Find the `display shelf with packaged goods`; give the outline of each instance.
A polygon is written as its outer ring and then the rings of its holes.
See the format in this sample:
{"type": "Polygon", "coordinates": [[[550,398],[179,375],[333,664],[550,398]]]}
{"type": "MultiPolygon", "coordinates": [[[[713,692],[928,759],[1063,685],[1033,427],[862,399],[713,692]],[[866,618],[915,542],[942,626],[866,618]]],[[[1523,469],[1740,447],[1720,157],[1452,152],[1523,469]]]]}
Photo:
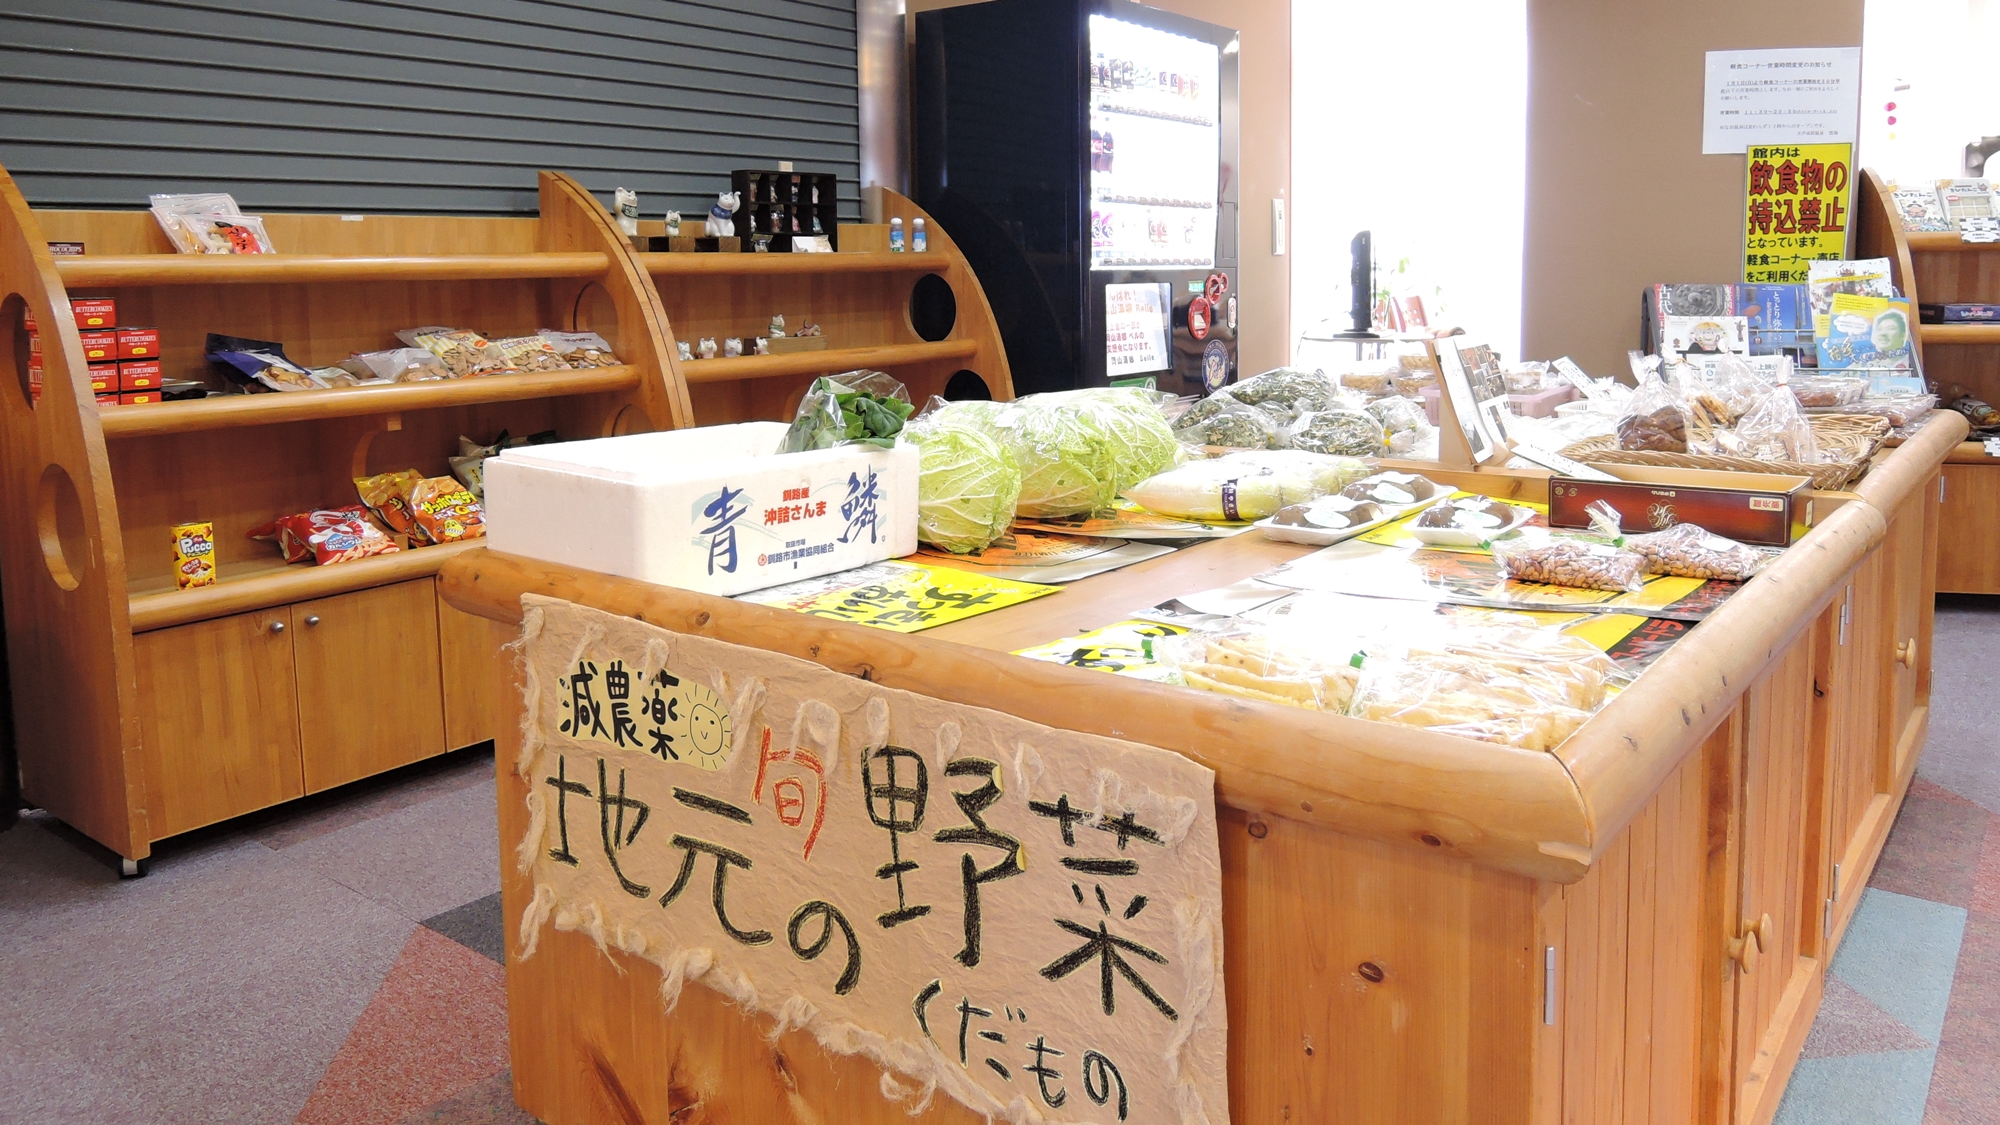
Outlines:
{"type": "MultiPolygon", "coordinates": [[[[1963,419],[1942,413],[1890,452],[1805,537],[1682,637],[1564,741],[1543,752],[1009,655],[1015,649],[1118,622],[1139,606],[1232,584],[1312,551],[1247,534],[1202,543],[994,612],[911,636],[472,549],[441,573],[447,601],[517,631],[525,593],[550,597],[772,655],[774,678],[804,661],[884,687],[1176,752],[1215,770],[1230,1120],[1274,1121],[1307,1104],[1317,1118],[1357,1122],[1602,1120],[1607,1089],[1652,1119],[1750,1125],[1771,1119],[1813,1020],[1826,973],[1913,774],[1928,722],[1932,577],[1940,522],[1938,468],[1966,431],[1963,419]]],[[[626,1093],[636,1116],[667,1116],[689,1093],[658,1077],[658,1057],[701,1059],[703,1105],[758,1121],[800,1113],[884,1125],[908,1115],[868,1055],[828,1052],[811,1031],[747,1013],[694,979],[665,1006],[656,965],[560,925],[534,925],[535,956],[521,957],[524,916],[542,902],[530,874],[510,864],[503,873],[510,1010],[541,1030],[514,1045],[513,1071],[522,1108],[548,1121],[587,1117],[593,1096],[571,1077],[592,1072],[626,1093]],[[777,1066],[789,1077],[779,1088],[758,1078],[777,1066]]],[[[512,658],[492,662],[504,762],[521,750],[521,668],[512,658]]],[[[1546,474],[1430,467],[1439,479],[1546,503],[1546,474]]],[[[502,769],[500,847],[510,855],[530,832],[526,779],[502,769]]],[[[980,1120],[940,1094],[927,1111],[940,1121],[980,1120]]]]}
{"type": "Polygon", "coordinates": [[[282,515],[358,504],[355,477],[414,468],[426,477],[448,477],[461,434],[486,444],[502,433],[577,438],[688,425],[691,415],[652,285],[600,204],[570,177],[543,172],[536,217],[265,215],[274,255],[180,256],[148,212],[33,210],[0,171],[0,295],[0,354],[12,358],[19,379],[0,389],[4,474],[0,567],[8,613],[8,662],[24,780],[34,801],[137,866],[158,838],[202,825],[308,791],[490,737],[483,686],[454,671],[491,646],[485,624],[437,603],[434,574],[464,543],[417,547],[327,565],[291,564],[248,532],[282,515]],[[208,333],[276,342],[305,367],[398,346],[397,331],[440,324],[513,337],[553,329],[597,332],[617,355],[617,365],[338,389],[215,395],[191,401],[99,406],[77,319],[104,335],[119,325],[157,328],[133,337],[152,379],[191,380],[221,388],[206,359],[208,333]],[[364,722],[333,742],[311,726],[323,714],[383,714],[384,699],[355,678],[310,671],[387,663],[412,673],[394,686],[396,722],[364,722]],[[207,523],[215,584],[179,589],[178,527],[207,523]],[[217,712],[212,692],[240,690],[299,701],[288,719],[267,708],[245,726],[217,712]],[[83,243],[84,257],[51,257],[49,241],[83,243]],[[33,342],[43,378],[36,388],[22,364],[33,342]],[[91,684],[92,707],[78,707],[78,685],[91,684]]]}
{"type": "MultiPolygon", "coordinates": [[[[1904,232],[1888,185],[1876,170],[1862,170],[1856,210],[1856,257],[1888,257],[1895,284],[1911,304],[2000,302],[2000,243],[1965,242],[1956,232],[1904,232]]],[[[1982,442],[1968,441],[1947,460],[1941,485],[1947,525],[1955,530],[1939,544],[1938,590],[1945,593],[2000,594],[2000,460],[1988,455],[1982,442]]],[[[1948,406],[1951,388],[1959,388],[1988,403],[2000,404],[2000,326],[1988,324],[1920,324],[1915,345],[1927,381],[1940,392],[1940,406],[1948,406]]]]}
{"type": "Polygon", "coordinates": [[[1013,385],[1005,352],[988,300],[953,239],[912,202],[895,192],[870,187],[884,224],[842,224],[836,253],[643,253],[634,258],[652,276],[672,327],[672,339],[697,356],[701,340],[740,340],[743,355],[673,360],[687,381],[696,422],[703,425],[754,420],[789,420],[812,378],[859,368],[882,369],[904,383],[917,406],[958,379],[959,397],[975,393],[967,378],[996,400],[1013,398],[1013,385]],[[756,338],[769,336],[773,316],[783,316],[786,336],[814,324],[825,342],[822,349],[753,355],[756,338]],[[927,250],[890,251],[887,220],[894,217],[913,230],[916,218],[926,218],[927,250]]]}

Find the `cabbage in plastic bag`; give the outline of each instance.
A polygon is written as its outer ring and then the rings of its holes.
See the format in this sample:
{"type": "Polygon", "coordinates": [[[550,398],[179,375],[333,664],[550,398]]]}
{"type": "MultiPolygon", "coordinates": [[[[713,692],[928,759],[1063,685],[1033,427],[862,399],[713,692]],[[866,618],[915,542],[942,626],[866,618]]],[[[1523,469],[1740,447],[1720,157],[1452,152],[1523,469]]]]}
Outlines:
{"type": "Polygon", "coordinates": [[[1136,388],[1102,388],[1027,396],[998,410],[994,422],[998,436],[1008,444],[1022,473],[1022,490],[1017,512],[1024,517],[1049,518],[1080,514],[1110,507],[1122,489],[1176,462],[1180,449],[1157,404],[1147,392],[1136,388]]]}
{"type": "Polygon", "coordinates": [[[951,413],[927,413],[904,428],[902,436],[921,450],[919,486],[918,538],[922,542],[955,554],[981,550],[1008,532],[1021,491],[1021,473],[1008,447],[976,424],[976,412],[963,412],[955,422],[951,413]]]}

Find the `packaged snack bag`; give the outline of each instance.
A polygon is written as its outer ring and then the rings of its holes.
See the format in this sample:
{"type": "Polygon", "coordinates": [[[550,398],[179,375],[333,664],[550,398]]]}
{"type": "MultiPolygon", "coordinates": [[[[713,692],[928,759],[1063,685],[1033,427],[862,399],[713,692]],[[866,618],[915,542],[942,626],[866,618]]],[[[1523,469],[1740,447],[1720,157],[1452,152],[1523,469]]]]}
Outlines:
{"type": "Polygon", "coordinates": [[[183,590],[214,585],[216,581],[216,568],[213,523],[204,521],[178,524],[171,529],[175,544],[176,587],[183,590]]]}
{"type": "Polygon", "coordinates": [[[360,499],[377,518],[392,531],[408,536],[421,543],[426,537],[410,506],[409,496],[412,489],[424,479],[420,471],[411,469],[354,479],[360,499]]]}
{"type": "Polygon", "coordinates": [[[250,538],[276,542],[287,562],[311,560],[320,566],[399,551],[398,547],[368,520],[366,508],[357,504],[349,507],[318,510],[286,516],[249,531],[250,538]]]}
{"type": "Polygon", "coordinates": [[[410,491],[409,504],[415,519],[429,539],[441,544],[485,536],[483,509],[479,501],[455,479],[447,476],[421,480],[410,491]]]}

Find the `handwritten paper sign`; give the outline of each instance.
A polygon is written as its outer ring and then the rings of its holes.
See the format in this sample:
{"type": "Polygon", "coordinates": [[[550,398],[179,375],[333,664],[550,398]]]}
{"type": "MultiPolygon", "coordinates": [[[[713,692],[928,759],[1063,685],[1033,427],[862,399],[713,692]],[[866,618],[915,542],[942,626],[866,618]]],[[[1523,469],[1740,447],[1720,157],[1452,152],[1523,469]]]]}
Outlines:
{"type": "Polygon", "coordinates": [[[1219,869],[1211,771],[1172,752],[1045,727],[996,713],[881,687],[804,661],[661,629],[551,599],[529,597],[525,626],[527,731],[517,768],[531,784],[528,836],[515,855],[536,886],[522,925],[523,956],[531,956],[543,926],[578,931],[662,966],[669,1005],[691,979],[814,1036],[831,1051],[868,1055],[914,1112],[940,1091],[980,1113],[1008,1122],[1228,1122],[1219,869]]]}
{"type": "Polygon", "coordinates": [[[1147,372],[1168,370],[1172,364],[1167,344],[1172,301],[1168,287],[1162,282],[1105,285],[1106,372],[1112,378],[1147,372]]]}

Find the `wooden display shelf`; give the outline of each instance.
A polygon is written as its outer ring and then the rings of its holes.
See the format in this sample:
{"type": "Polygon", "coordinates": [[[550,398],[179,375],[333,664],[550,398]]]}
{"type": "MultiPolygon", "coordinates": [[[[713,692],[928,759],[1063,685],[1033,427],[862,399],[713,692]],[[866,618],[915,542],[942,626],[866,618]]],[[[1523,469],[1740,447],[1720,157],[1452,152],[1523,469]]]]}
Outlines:
{"type": "Polygon", "coordinates": [[[1920,338],[1926,346],[2000,344],[2000,324],[1921,324],[1918,329],[1920,338]]]}
{"type": "Polygon", "coordinates": [[[1957,232],[1905,232],[1904,237],[1909,249],[1914,252],[1976,252],[2000,249],[2000,244],[1966,242],[1957,232]]]}
{"type": "Polygon", "coordinates": [[[101,409],[101,424],[106,438],[126,438],[513,401],[628,391],[639,386],[638,368],[623,365],[593,369],[525,373],[367,387],[211,397],[206,399],[101,409]]]}
{"type": "Polygon", "coordinates": [[[885,368],[972,359],[980,349],[977,340],[953,339],[933,343],[899,344],[757,356],[750,356],[684,361],[679,365],[689,384],[712,383],[791,376],[813,376],[864,368],[885,368]]]}
{"type": "Polygon", "coordinates": [[[941,254],[873,251],[823,254],[779,253],[641,253],[634,256],[640,266],[655,277],[710,276],[741,276],[758,277],[866,273],[942,273],[952,268],[953,260],[941,254]]]}
{"type": "Polygon", "coordinates": [[[612,265],[608,254],[596,252],[542,252],[521,254],[352,257],[321,255],[140,255],[68,257],[54,259],[65,287],[186,286],[190,285],[505,280],[602,276],[612,265]]]}
{"type": "Polygon", "coordinates": [[[430,546],[331,565],[289,564],[274,552],[268,560],[224,566],[216,585],[182,591],[160,583],[132,591],[130,598],[131,630],[138,633],[435,575],[456,553],[485,544],[483,538],[464,542],[430,546]]]}

